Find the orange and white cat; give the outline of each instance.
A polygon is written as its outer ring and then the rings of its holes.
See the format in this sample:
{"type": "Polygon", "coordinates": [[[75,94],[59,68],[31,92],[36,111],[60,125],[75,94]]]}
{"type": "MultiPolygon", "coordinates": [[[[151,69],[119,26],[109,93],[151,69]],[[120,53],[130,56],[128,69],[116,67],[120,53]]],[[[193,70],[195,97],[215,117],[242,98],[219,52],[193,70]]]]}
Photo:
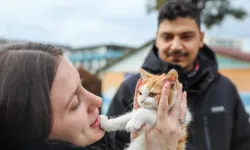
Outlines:
{"type": "MultiPolygon", "coordinates": [[[[178,73],[173,69],[169,71],[166,75],[154,75],[149,73],[142,69],[140,69],[141,79],[142,77],[142,82],[138,90],[138,94],[137,98],[140,108],[115,118],[109,119],[104,115],[101,115],[101,127],[106,131],[111,131],[124,130],[128,132],[132,132],[137,131],[145,124],[151,128],[153,127],[156,122],[157,116],[158,107],[162,89],[164,84],[166,80],[171,81],[171,87],[170,87],[168,103],[169,104],[168,111],[172,108],[175,102],[175,98],[180,84],[178,80],[178,73]]],[[[186,142],[187,134],[187,127],[192,119],[191,114],[187,108],[187,114],[185,119],[185,123],[182,126],[182,135],[178,143],[177,150],[184,150],[186,142]]],[[[140,135],[136,139],[131,142],[126,150],[144,150],[145,140],[144,131],[141,131],[140,135]]]]}

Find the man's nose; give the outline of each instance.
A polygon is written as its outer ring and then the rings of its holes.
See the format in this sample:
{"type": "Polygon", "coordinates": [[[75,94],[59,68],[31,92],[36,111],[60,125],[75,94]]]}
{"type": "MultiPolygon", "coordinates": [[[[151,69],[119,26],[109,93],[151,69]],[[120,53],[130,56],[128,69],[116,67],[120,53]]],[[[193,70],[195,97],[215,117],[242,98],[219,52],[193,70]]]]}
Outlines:
{"type": "Polygon", "coordinates": [[[170,46],[171,50],[182,50],[183,48],[183,46],[181,40],[178,38],[174,38],[171,44],[171,48],[170,46]]]}

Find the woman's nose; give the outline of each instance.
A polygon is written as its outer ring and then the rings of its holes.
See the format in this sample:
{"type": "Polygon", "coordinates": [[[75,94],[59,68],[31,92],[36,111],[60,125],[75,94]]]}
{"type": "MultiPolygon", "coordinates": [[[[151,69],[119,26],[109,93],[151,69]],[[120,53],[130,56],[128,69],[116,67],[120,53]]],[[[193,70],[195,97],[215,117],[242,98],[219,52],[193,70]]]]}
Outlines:
{"type": "Polygon", "coordinates": [[[90,95],[89,101],[90,105],[88,109],[89,112],[94,111],[96,109],[101,107],[103,102],[101,97],[94,95],[96,94],[89,93],[90,95]]]}

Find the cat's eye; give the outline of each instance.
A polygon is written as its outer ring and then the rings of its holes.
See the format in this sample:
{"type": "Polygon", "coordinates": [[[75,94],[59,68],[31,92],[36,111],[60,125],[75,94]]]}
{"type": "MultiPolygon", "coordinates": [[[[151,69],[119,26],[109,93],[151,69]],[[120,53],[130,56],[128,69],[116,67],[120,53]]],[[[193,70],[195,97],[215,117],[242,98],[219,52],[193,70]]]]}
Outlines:
{"type": "Polygon", "coordinates": [[[151,92],[149,93],[149,97],[153,98],[158,95],[156,94],[158,93],[151,92]]]}
{"type": "Polygon", "coordinates": [[[138,93],[139,95],[143,95],[142,94],[139,90],[138,93]]]}

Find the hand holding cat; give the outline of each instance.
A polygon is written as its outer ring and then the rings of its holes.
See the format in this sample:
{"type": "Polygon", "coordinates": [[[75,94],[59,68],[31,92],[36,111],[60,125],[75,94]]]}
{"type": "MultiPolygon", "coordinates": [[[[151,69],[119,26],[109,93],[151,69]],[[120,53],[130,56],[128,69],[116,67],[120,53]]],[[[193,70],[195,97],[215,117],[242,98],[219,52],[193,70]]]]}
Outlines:
{"type": "MultiPolygon", "coordinates": [[[[142,79],[139,79],[137,82],[135,90],[134,98],[133,109],[135,109],[135,110],[139,108],[139,105],[137,99],[138,92],[137,92],[140,85],[142,81],[142,79]]],[[[139,134],[139,131],[135,132],[131,132],[131,135],[130,136],[132,140],[136,138],[139,134]]]]}
{"type": "MultiPolygon", "coordinates": [[[[174,106],[170,112],[168,112],[168,102],[170,83],[166,82],[162,90],[162,95],[159,104],[158,113],[157,120],[155,126],[151,129],[147,129],[145,135],[146,145],[145,145],[147,150],[152,150],[150,149],[156,150],[156,148],[158,148],[162,149],[163,147],[167,150],[176,150],[179,139],[181,135],[182,126],[180,120],[185,118],[186,114],[187,103],[186,102],[186,92],[182,93],[182,86],[180,86],[176,99],[176,102],[174,106]]],[[[137,95],[136,95],[138,88],[141,84],[141,80],[139,79],[137,83],[135,95],[134,100],[134,109],[138,109],[140,107],[139,106],[136,100],[137,100],[137,95]]],[[[131,139],[133,139],[137,137],[138,133],[132,133],[131,135],[131,139]]]]}

